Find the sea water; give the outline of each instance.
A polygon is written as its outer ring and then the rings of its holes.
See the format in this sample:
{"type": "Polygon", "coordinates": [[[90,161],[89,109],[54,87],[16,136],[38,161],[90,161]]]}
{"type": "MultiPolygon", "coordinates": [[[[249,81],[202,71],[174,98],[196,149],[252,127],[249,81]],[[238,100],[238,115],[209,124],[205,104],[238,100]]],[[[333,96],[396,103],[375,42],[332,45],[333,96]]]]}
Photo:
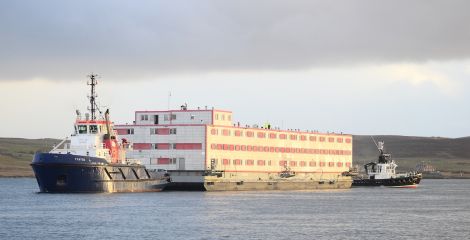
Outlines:
{"type": "Polygon", "coordinates": [[[271,191],[229,192],[170,192],[148,193],[94,194],[39,194],[35,179],[0,179],[0,239],[470,239],[470,180],[430,180],[424,179],[417,189],[399,189],[380,187],[367,187],[328,191],[271,191]]]}

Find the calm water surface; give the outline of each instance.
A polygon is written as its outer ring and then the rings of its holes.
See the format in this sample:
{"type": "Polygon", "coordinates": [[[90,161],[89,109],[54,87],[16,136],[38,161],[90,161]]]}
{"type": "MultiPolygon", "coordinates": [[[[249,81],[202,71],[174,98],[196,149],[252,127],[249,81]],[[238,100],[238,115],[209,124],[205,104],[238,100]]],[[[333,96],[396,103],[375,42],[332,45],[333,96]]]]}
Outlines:
{"type": "Polygon", "coordinates": [[[133,193],[129,194],[39,194],[35,179],[0,179],[0,239],[192,239],[401,239],[470,239],[470,180],[424,180],[418,189],[364,188],[336,191],[202,192],[133,193]]]}

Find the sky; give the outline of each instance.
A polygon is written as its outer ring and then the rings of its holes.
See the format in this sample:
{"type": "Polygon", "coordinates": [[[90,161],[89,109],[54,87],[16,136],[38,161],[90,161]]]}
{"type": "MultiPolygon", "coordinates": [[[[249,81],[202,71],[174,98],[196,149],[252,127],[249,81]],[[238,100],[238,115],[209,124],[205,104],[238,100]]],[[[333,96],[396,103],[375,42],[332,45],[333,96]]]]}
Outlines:
{"type": "Polygon", "coordinates": [[[135,110],[157,110],[176,109],[185,102],[191,108],[207,106],[234,111],[234,121],[244,124],[261,124],[267,121],[278,127],[358,134],[385,134],[419,136],[461,137],[470,136],[470,27],[469,1],[434,1],[430,0],[362,1],[351,0],[325,1],[308,0],[280,1],[273,0],[125,1],[108,0],[94,1],[55,1],[1,0],[0,8],[0,137],[61,138],[71,134],[76,109],[87,110],[87,74],[99,73],[98,100],[100,104],[111,109],[111,116],[115,123],[132,123],[135,110]]]}

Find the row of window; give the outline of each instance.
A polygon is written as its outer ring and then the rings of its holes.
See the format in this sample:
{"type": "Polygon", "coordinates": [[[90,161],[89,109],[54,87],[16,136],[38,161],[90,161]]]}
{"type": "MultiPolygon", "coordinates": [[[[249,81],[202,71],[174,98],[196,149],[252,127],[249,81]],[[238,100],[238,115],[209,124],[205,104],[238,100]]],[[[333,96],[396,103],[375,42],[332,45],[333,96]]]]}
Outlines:
{"type": "MultiPolygon", "coordinates": [[[[164,117],[164,121],[176,120],[176,114],[165,114],[163,115],[164,117]]],[[[141,116],[140,114],[140,120],[143,121],[148,121],[149,119],[149,115],[142,114],[141,116]]],[[[154,121],[157,122],[158,122],[158,119],[159,115],[153,115],[154,121]]]]}
{"type": "MultiPolygon", "coordinates": [[[[231,120],[231,116],[230,114],[224,115],[226,114],[220,114],[220,120],[224,121],[226,120],[225,116],[227,116],[227,121],[231,121],[232,119],[231,120]]],[[[219,114],[216,113],[215,116],[215,120],[219,120],[219,114]]]]}
{"type": "Polygon", "coordinates": [[[242,145],[220,144],[211,144],[211,149],[215,150],[238,151],[260,152],[283,153],[288,153],[311,154],[334,155],[352,155],[352,150],[343,150],[321,149],[298,148],[282,147],[256,146],[248,145],[242,145]]]}
{"type": "MultiPolygon", "coordinates": [[[[177,158],[158,158],[156,159],[150,159],[150,164],[167,165],[176,165],[177,163],[177,158]]],[[[183,158],[178,158],[179,162],[184,162],[185,159],[183,158]]]]}
{"type": "Polygon", "coordinates": [[[202,143],[134,143],[133,145],[133,149],[136,150],[150,150],[154,149],[165,150],[173,149],[178,150],[201,150],[202,148],[202,143]]]}
{"type": "Polygon", "coordinates": [[[215,168],[220,164],[224,166],[234,165],[235,166],[244,166],[242,165],[249,166],[271,166],[275,164],[282,167],[336,167],[351,167],[351,162],[345,162],[347,163],[339,162],[311,161],[291,161],[283,160],[279,161],[271,160],[253,160],[249,159],[245,160],[239,159],[219,159],[212,158],[211,161],[211,167],[215,168]]]}
{"type": "MultiPolygon", "coordinates": [[[[176,135],[177,133],[177,129],[175,128],[151,128],[150,130],[150,134],[153,135],[176,135]]],[[[130,129],[118,129],[116,130],[118,135],[133,135],[134,133],[134,129],[132,128],[128,128],[130,129]]]]}
{"type": "Polygon", "coordinates": [[[134,133],[134,129],[132,128],[128,128],[130,129],[116,129],[117,134],[120,135],[133,135],[134,133]]]}
{"type": "Polygon", "coordinates": [[[282,133],[264,132],[257,132],[249,130],[244,131],[240,130],[221,129],[215,129],[211,129],[211,135],[232,136],[243,137],[243,136],[252,138],[256,136],[258,138],[281,139],[285,140],[287,139],[297,141],[295,140],[306,141],[308,140],[314,142],[318,141],[321,142],[326,142],[335,143],[333,142],[341,143],[345,142],[347,143],[351,143],[351,138],[346,138],[336,137],[312,136],[293,134],[282,133]]]}
{"type": "Polygon", "coordinates": [[[101,125],[79,125],[75,127],[75,134],[95,134],[105,132],[105,126],[101,125]]]}
{"type": "Polygon", "coordinates": [[[177,133],[177,129],[175,128],[151,128],[150,130],[150,134],[153,135],[176,135],[177,133]]]}

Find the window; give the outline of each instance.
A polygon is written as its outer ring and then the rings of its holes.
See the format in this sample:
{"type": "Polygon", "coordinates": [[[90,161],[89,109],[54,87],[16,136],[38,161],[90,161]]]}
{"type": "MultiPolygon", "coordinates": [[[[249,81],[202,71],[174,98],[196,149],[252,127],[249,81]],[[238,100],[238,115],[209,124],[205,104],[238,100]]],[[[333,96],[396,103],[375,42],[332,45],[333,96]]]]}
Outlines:
{"type": "Polygon", "coordinates": [[[342,167],[343,165],[343,163],[342,162],[338,162],[337,165],[337,167],[342,167]]]}
{"type": "Polygon", "coordinates": [[[225,165],[230,165],[230,160],[228,159],[223,159],[222,164],[225,165]]]}
{"type": "Polygon", "coordinates": [[[219,119],[219,115],[217,114],[215,114],[215,120],[218,120],[219,119]]]}
{"type": "Polygon", "coordinates": [[[81,134],[87,134],[87,126],[85,125],[79,125],[78,128],[78,133],[81,134]]]}
{"type": "Polygon", "coordinates": [[[285,134],[280,134],[279,137],[281,139],[287,139],[287,135],[285,134]]]}
{"type": "Polygon", "coordinates": [[[334,142],[336,140],[332,137],[331,137],[329,138],[328,139],[329,142],[334,142]]]}
{"type": "Polygon", "coordinates": [[[89,128],[91,134],[95,134],[98,133],[98,129],[97,125],[90,125],[89,128]]]}
{"type": "Polygon", "coordinates": [[[268,166],[271,166],[272,162],[270,159],[268,162],[268,166]]]}
{"type": "Polygon", "coordinates": [[[301,167],[305,167],[306,166],[306,162],[305,161],[301,161],[300,164],[301,167]]]}
{"type": "Polygon", "coordinates": [[[290,135],[290,140],[297,140],[298,136],[297,138],[297,135],[290,135]]]}
{"type": "Polygon", "coordinates": [[[254,165],[254,160],[245,160],[245,165],[252,166],[250,165],[254,165]]]}
{"type": "Polygon", "coordinates": [[[234,159],[233,162],[234,165],[242,165],[242,160],[240,159],[234,159]]]}
{"type": "Polygon", "coordinates": [[[234,135],[236,136],[240,136],[238,137],[243,136],[243,132],[240,130],[235,130],[234,135]]]}
{"type": "Polygon", "coordinates": [[[304,135],[300,135],[302,136],[300,137],[301,141],[306,141],[307,139],[308,138],[304,135]]]}
{"type": "Polygon", "coordinates": [[[141,115],[141,121],[148,121],[149,117],[148,119],[148,115],[141,115]]]}
{"type": "Polygon", "coordinates": [[[319,141],[320,139],[320,142],[324,142],[325,141],[325,137],[320,137],[319,141]]]}
{"type": "Polygon", "coordinates": [[[284,166],[282,167],[287,166],[287,161],[279,161],[279,166],[284,166]]]}
{"type": "Polygon", "coordinates": [[[265,160],[258,160],[257,163],[258,166],[265,166],[265,160]]]}
{"type": "Polygon", "coordinates": [[[225,121],[225,114],[223,114],[221,115],[222,121],[225,121]]]}
{"type": "Polygon", "coordinates": [[[177,129],[176,128],[172,128],[172,130],[171,128],[169,133],[173,135],[176,135],[177,133],[177,129]]]}
{"type": "Polygon", "coordinates": [[[316,167],[316,162],[314,161],[310,161],[309,164],[310,167],[316,167]]]}
{"type": "Polygon", "coordinates": [[[228,129],[223,129],[222,132],[223,135],[226,136],[230,136],[231,135],[231,131],[228,129]]]}
{"type": "Polygon", "coordinates": [[[171,149],[177,149],[177,144],[175,143],[171,143],[170,146],[171,149]]]}
{"type": "Polygon", "coordinates": [[[290,161],[289,165],[290,163],[290,166],[294,167],[297,166],[297,162],[295,161],[290,161]]]}
{"type": "Polygon", "coordinates": [[[127,129],[127,134],[134,134],[134,129],[127,129]]]}
{"type": "Polygon", "coordinates": [[[232,116],[230,115],[228,115],[227,119],[228,117],[228,121],[231,121],[232,120],[232,116]]]}
{"type": "Polygon", "coordinates": [[[277,134],[275,133],[270,133],[269,136],[270,139],[276,139],[277,138],[277,134]]]}
{"type": "Polygon", "coordinates": [[[339,143],[343,143],[343,138],[337,138],[337,142],[339,143]]]}
{"type": "Polygon", "coordinates": [[[347,140],[346,138],[346,143],[351,143],[351,139],[349,137],[347,140]]]}
{"type": "Polygon", "coordinates": [[[316,136],[310,136],[309,139],[311,141],[316,141],[316,136]]]}
{"type": "Polygon", "coordinates": [[[266,136],[267,135],[263,132],[258,132],[257,135],[258,138],[265,138],[266,136]]]}
{"type": "Polygon", "coordinates": [[[217,135],[218,134],[218,130],[216,129],[211,129],[211,134],[213,135],[217,135]]]}
{"type": "Polygon", "coordinates": [[[254,136],[254,132],[250,131],[247,131],[246,134],[247,137],[253,137],[254,136]]]}
{"type": "Polygon", "coordinates": [[[164,121],[167,121],[176,120],[176,114],[165,114],[164,117],[164,121]]]}
{"type": "Polygon", "coordinates": [[[328,165],[330,167],[334,167],[334,162],[329,162],[328,165]]]}
{"type": "Polygon", "coordinates": [[[238,145],[235,146],[235,151],[240,151],[240,146],[238,145]]]}

